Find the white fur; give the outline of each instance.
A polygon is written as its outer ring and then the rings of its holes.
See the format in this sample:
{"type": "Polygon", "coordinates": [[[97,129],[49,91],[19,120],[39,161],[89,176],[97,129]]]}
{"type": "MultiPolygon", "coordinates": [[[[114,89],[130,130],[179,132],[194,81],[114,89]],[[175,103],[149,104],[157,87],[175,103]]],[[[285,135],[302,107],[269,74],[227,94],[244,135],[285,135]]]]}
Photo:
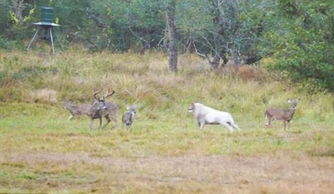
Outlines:
{"type": "Polygon", "coordinates": [[[234,131],[234,129],[239,129],[238,125],[236,125],[230,113],[226,112],[219,111],[199,103],[193,103],[193,106],[194,110],[189,110],[189,112],[193,112],[196,119],[201,129],[206,125],[204,124],[219,124],[229,129],[230,133],[234,131]]]}

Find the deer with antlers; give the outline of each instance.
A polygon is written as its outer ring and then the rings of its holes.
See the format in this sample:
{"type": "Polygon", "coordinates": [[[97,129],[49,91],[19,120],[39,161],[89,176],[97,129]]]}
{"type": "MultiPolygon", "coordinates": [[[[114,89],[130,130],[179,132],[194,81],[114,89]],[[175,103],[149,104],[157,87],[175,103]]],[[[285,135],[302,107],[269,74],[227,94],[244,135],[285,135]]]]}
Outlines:
{"type": "Polygon", "coordinates": [[[89,115],[91,118],[91,122],[89,126],[90,129],[92,129],[93,122],[95,119],[99,119],[99,128],[101,128],[102,124],[102,120],[103,116],[105,118],[107,122],[103,125],[102,129],[108,125],[112,119],[113,123],[114,121],[114,125],[113,129],[117,127],[117,117],[118,107],[115,103],[108,101],[104,100],[108,97],[112,96],[115,92],[114,90],[110,91],[108,90],[101,98],[97,96],[101,91],[98,91],[94,92],[93,96],[95,100],[90,109],[90,111],[89,115]]]}

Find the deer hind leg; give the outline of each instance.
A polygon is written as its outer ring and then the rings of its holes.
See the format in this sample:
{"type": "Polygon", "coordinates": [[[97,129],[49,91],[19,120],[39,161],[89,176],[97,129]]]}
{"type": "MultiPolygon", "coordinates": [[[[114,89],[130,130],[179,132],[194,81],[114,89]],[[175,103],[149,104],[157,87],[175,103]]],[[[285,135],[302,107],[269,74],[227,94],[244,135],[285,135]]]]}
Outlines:
{"type": "Polygon", "coordinates": [[[91,119],[89,126],[89,127],[92,131],[93,127],[93,123],[94,119],[91,119]]]}
{"type": "MultiPolygon", "coordinates": [[[[103,126],[102,129],[106,127],[110,122],[111,121],[109,117],[107,116],[105,116],[106,122],[103,126]]],[[[102,121],[102,118],[101,119],[102,121]]]]}
{"type": "Polygon", "coordinates": [[[112,121],[114,122],[114,126],[113,129],[117,128],[118,126],[117,119],[115,115],[111,117],[112,121]]]}

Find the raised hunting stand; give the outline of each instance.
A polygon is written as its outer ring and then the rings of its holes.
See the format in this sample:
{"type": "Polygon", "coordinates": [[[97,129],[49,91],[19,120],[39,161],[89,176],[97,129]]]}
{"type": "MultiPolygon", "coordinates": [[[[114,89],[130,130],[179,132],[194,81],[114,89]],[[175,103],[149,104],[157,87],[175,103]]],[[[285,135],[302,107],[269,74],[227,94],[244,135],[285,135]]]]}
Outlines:
{"type": "Polygon", "coordinates": [[[53,28],[61,25],[54,23],[53,24],[54,16],[54,9],[51,7],[41,7],[41,21],[36,23],[33,23],[33,25],[36,25],[38,29],[37,30],[32,39],[29,43],[27,50],[29,50],[32,45],[38,38],[40,31],[43,30],[45,31],[44,39],[50,39],[51,46],[52,50],[52,54],[55,54],[53,33],[53,28]]]}

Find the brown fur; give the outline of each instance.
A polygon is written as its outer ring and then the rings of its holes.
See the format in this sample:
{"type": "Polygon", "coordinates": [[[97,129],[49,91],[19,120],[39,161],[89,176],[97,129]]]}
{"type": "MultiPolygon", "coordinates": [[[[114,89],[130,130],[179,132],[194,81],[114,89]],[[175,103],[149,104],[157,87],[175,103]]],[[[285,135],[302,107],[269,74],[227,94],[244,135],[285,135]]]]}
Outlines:
{"type": "Polygon", "coordinates": [[[297,99],[290,99],[289,98],[288,103],[291,104],[290,108],[286,109],[274,108],[270,108],[265,111],[265,115],[268,120],[268,122],[267,126],[269,127],[273,126],[270,124],[275,120],[282,120],[284,125],[284,130],[286,130],[286,125],[289,124],[293,117],[298,103],[299,103],[299,100],[297,99]]]}

